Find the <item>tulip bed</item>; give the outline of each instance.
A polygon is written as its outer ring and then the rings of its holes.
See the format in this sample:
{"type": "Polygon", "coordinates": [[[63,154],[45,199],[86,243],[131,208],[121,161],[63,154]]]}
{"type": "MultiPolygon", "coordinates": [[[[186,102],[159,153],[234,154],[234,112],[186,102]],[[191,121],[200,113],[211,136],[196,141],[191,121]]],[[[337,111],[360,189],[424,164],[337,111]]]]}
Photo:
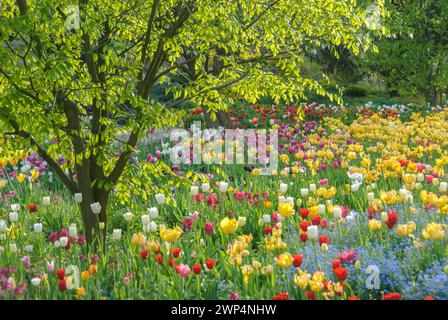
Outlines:
{"type": "MultiPolygon", "coordinates": [[[[94,251],[85,244],[78,205],[47,168],[46,163],[32,152],[13,150],[0,156],[0,299],[315,299],[346,300],[369,299],[448,299],[448,270],[447,223],[448,201],[446,168],[448,164],[448,108],[434,108],[430,110],[415,106],[363,106],[338,109],[327,105],[309,104],[285,108],[257,105],[243,108],[236,106],[231,110],[231,120],[236,128],[278,128],[280,169],[271,176],[262,176],[257,166],[231,165],[188,165],[172,166],[174,174],[189,179],[194,171],[204,173],[192,185],[173,187],[172,194],[157,194],[145,201],[134,195],[132,208],[122,205],[118,199],[111,199],[106,244],[94,251]]],[[[168,161],[158,141],[140,147],[140,163],[168,161]]],[[[201,117],[201,110],[195,110],[184,121],[189,122],[201,117]]]]}

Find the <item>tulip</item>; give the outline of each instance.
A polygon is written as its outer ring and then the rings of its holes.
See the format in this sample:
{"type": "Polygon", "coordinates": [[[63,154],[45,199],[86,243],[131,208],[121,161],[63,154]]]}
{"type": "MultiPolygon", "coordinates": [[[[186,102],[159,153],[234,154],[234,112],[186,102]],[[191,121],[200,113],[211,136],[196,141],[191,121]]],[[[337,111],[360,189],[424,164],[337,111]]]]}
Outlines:
{"type": "Polygon", "coordinates": [[[309,190],[306,188],[302,188],[300,191],[300,193],[302,197],[306,197],[308,194],[309,190]]]}
{"type": "Polygon", "coordinates": [[[357,192],[359,189],[360,185],[359,183],[355,183],[351,185],[351,191],[353,192],[357,192]]]}
{"type": "Polygon", "coordinates": [[[277,265],[282,268],[288,268],[293,264],[294,260],[293,256],[289,253],[282,253],[284,254],[280,254],[278,258],[277,265]]]}
{"type": "Polygon", "coordinates": [[[381,215],[381,219],[384,223],[385,222],[388,220],[388,213],[386,212],[382,212],[381,215]]]}
{"type": "Polygon", "coordinates": [[[318,230],[317,226],[313,225],[312,226],[308,226],[306,236],[311,240],[317,240],[318,236],[318,230]]]}
{"type": "Polygon", "coordinates": [[[34,249],[33,245],[26,245],[25,247],[25,251],[29,253],[32,253],[34,249]]]}
{"type": "Polygon", "coordinates": [[[371,202],[375,199],[375,196],[373,192],[368,192],[367,195],[368,201],[371,202]]]}
{"type": "Polygon", "coordinates": [[[238,220],[238,227],[243,227],[246,223],[246,217],[239,217],[238,220]]]}
{"type": "Polygon", "coordinates": [[[100,213],[102,208],[101,207],[101,206],[99,202],[95,202],[90,205],[92,213],[94,214],[98,214],[100,213]]]}
{"type": "Polygon", "coordinates": [[[157,232],[158,227],[156,223],[153,221],[152,220],[149,224],[148,228],[150,232],[154,233],[157,232]]]}
{"type": "Polygon", "coordinates": [[[16,253],[17,251],[17,245],[14,243],[10,243],[9,246],[9,251],[12,253],[16,253]]]}
{"type": "Polygon", "coordinates": [[[6,222],[4,220],[0,220],[0,233],[2,233],[6,232],[7,228],[6,222]]]}
{"type": "Polygon", "coordinates": [[[202,183],[202,186],[201,187],[204,193],[205,191],[205,193],[209,192],[210,188],[210,187],[209,183],[202,183]]]}
{"type": "Polygon", "coordinates": [[[205,233],[208,235],[210,235],[214,233],[214,226],[213,222],[208,221],[205,223],[204,230],[205,228],[205,233]]]}
{"type": "Polygon", "coordinates": [[[129,222],[132,220],[133,214],[131,212],[127,212],[123,214],[123,219],[124,217],[125,221],[129,222]]]}
{"type": "Polygon", "coordinates": [[[199,187],[197,186],[191,186],[190,189],[190,194],[191,196],[195,196],[197,195],[199,191],[199,187]]]}
{"type": "Polygon", "coordinates": [[[20,204],[14,203],[16,204],[12,204],[11,207],[12,211],[17,212],[20,210],[20,204]]]}
{"type": "Polygon", "coordinates": [[[45,206],[50,206],[51,202],[51,198],[48,196],[46,196],[42,198],[42,204],[45,206]]]}
{"type": "Polygon", "coordinates": [[[47,262],[46,266],[47,272],[53,272],[55,267],[54,261],[50,261],[52,262],[47,262]]]}
{"type": "Polygon", "coordinates": [[[227,182],[219,182],[219,191],[223,193],[227,191],[228,190],[228,186],[229,186],[227,182]]]}
{"type": "Polygon", "coordinates": [[[155,195],[156,202],[160,205],[164,204],[166,200],[165,199],[165,195],[161,193],[159,193],[155,195]]]}
{"type": "Polygon", "coordinates": [[[9,215],[9,220],[14,223],[17,222],[18,222],[18,212],[14,211],[12,212],[10,212],[9,215]]]}
{"type": "Polygon", "coordinates": [[[66,237],[61,237],[59,240],[61,246],[64,248],[68,245],[68,238],[66,237]]]}
{"type": "Polygon", "coordinates": [[[150,221],[149,216],[150,215],[142,215],[141,217],[141,221],[142,225],[146,226],[147,225],[148,225],[150,221]]]}
{"type": "Polygon", "coordinates": [[[70,237],[75,238],[78,236],[76,224],[71,224],[69,228],[69,233],[70,237]]]}
{"type": "Polygon", "coordinates": [[[42,223],[37,223],[33,225],[34,232],[39,233],[41,233],[43,228],[42,223]]]}
{"type": "Polygon", "coordinates": [[[235,219],[234,218],[230,219],[227,217],[223,219],[222,219],[220,223],[220,227],[223,232],[227,234],[231,234],[235,233],[238,227],[238,221],[235,219]]]}
{"type": "Polygon", "coordinates": [[[318,207],[318,214],[321,215],[325,214],[326,209],[325,205],[321,204],[319,204],[318,207]]]}
{"type": "Polygon", "coordinates": [[[265,214],[264,216],[263,214],[263,221],[265,224],[269,224],[271,221],[271,216],[269,214],[265,214]]]}
{"type": "Polygon", "coordinates": [[[280,185],[279,192],[284,193],[287,191],[288,185],[284,183],[281,183],[280,185]]]}
{"type": "Polygon", "coordinates": [[[118,241],[120,241],[122,236],[122,230],[120,229],[114,229],[113,232],[112,236],[113,240],[118,241]]]}
{"type": "Polygon", "coordinates": [[[337,206],[333,208],[333,216],[335,219],[339,219],[342,218],[342,209],[338,206],[337,206]]]}
{"type": "Polygon", "coordinates": [[[309,187],[309,191],[313,192],[316,191],[316,185],[314,184],[310,184],[309,187]]]}
{"type": "Polygon", "coordinates": [[[278,204],[278,210],[280,214],[283,218],[287,218],[293,215],[294,213],[294,208],[292,203],[284,202],[282,202],[278,204]]]}
{"type": "Polygon", "coordinates": [[[156,219],[158,216],[158,209],[156,207],[152,207],[148,209],[149,215],[150,218],[152,219],[156,219]]]}
{"type": "Polygon", "coordinates": [[[40,285],[42,280],[40,279],[42,278],[36,277],[35,277],[31,279],[31,282],[32,286],[36,286],[35,287],[40,285]]]}
{"type": "Polygon", "coordinates": [[[177,271],[178,271],[180,276],[184,278],[188,277],[191,271],[188,265],[182,264],[178,266],[177,271]]]}
{"type": "Polygon", "coordinates": [[[176,228],[172,229],[168,229],[164,227],[163,226],[160,230],[160,236],[163,241],[168,242],[174,242],[177,240],[178,240],[182,233],[182,229],[179,228],[181,227],[176,226],[176,228]]]}
{"type": "Polygon", "coordinates": [[[448,183],[446,182],[440,182],[439,189],[440,192],[447,192],[448,188],[448,183]]]}
{"type": "Polygon", "coordinates": [[[29,268],[31,264],[31,260],[29,256],[24,256],[21,260],[22,266],[26,269],[28,269],[29,268]]]}
{"type": "Polygon", "coordinates": [[[74,201],[77,203],[82,203],[82,193],[75,193],[74,196],[74,201]]]}

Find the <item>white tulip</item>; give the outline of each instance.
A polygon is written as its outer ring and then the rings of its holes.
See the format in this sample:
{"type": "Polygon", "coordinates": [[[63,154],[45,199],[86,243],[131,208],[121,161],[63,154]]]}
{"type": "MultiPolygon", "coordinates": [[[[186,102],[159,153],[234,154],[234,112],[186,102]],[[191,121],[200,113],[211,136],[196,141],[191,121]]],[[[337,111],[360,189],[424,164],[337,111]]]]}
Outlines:
{"type": "Polygon", "coordinates": [[[333,216],[335,219],[339,219],[342,218],[342,209],[338,206],[337,206],[333,208],[333,216]]]}
{"type": "Polygon", "coordinates": [[[114,229],[113,232],[112,236],[113,240],[119,241],[120,239],[121,241],[122,234],[122,230],[120,229],[114,229]]]}
{"type": "Polygon", "coordinates": [[[283,196],[279,196],[278,198],[278,202],[281,203],[286,202],[286,198],[283,196]]]}
{"type": "Polygon", "coordinates": [[[409,192],[405,189],[403,188],[399,190],[399,194],[401,201],[405,201],[407,197],[408,193],[409,192]]]}
{"type": "Polygon", "coordinates": [[[372,189],[376,189],[377,188],[377,184],[376,183],[372,183],[371,186],[372,189]]]}
{"type": "Polygon", "coordinates": [[[417,182],[423,182],[425,179],[425,177],[423,173],[418,173],[416,178],[417,182]]]}
{"type": "Polygon", "coordinates": [[[410,193],[409,192],[407,199],[406,198],[407,203],[413,205],[414,203],[414,199],[412,194],[410,193]]]}
{"type": "Polygon", "coordinates": [[[123,214],[123,219],[124,217],[125,221],[130,222],[132,220],[133,216],[134,215],[130,212],[127,212],[123,214]]]}
{"type": "Polygon", "coordinates": [[[77,232],[77,228],[76,224],[71,224],[71,226],[69,228],[69,233],[70,237],[76,238],[78,236],[77,232]]]}
{"type": "Polygon", "coordinates": [[[196,196],[199,192],[199,187],[197,186],[191,186],[190,188],[190,192],[191,196],[196,196]]]}
{"type": "Polygon", "coordinates": [[[141,221],[142,225],[146,226],[147,225],[149,224],[150,220],[149,215],[142,215],[141,217],[141,221]]]}
{"type": "Polygon", "coordinates": [[[321,215],[325,214],[325,212],[326,208],[324,204],[319,204],[318,207],[318,214],[321,215]]]}
{"type": "Polygon", "coordinates": [[[53,244],[54,248],[56,248],[56,249],[62,246],[61,245],[61,244],[59,240],[56,240],[53,244]]]}
{"type": "Polygon", "coordinates": [[[156,223],[153,221],[152,220],[149,224],[149,231],[153,233],[157,232],[158,227],[156,223]]]}
{"type": "Polygon", "coordinates": [[[17,212],[20,210],[20,204],[16,203],[14,204],[12,204],[11,207],[12,211],[17,212]]]}
{"type": "Polygon", "coordinates": [[[306,197],[308,194],[309,190],[306,188],[301,188],[300,193],[302,197],[306,197]]]}
{"type": "Polygon", "coordinates": [[[32,277],[31,282],[32,286],[36,286],[35,287],[40,285],[42,281],[41,278],[37,277],[33,278],[32,277]]]}
{"type": "Polygon", "coordinates": [[[155,195],[156,202],[160,205],[165,203],[165,195],[161,193],[159,193],[155,195]]]}
{"type": "Polygon", "coordinates": [[[10,212],[9,215],[9,220],[14,223],[17,222],[18,222],[18,212],[14,211],[12,212],[10,212]]]}
{"type": "Polygon", "coordinates": [[[210,187],[209,183],[202,183],[201,187],[204,193],[205,191],[206,193],[209,192],[210,188],[210,187]]]}
{"type": "Polygon", "coordinates": [[[243,227],[246,223],[246,217],[239,217],[238,220],[238,225],[239,227],[243,227]]]}
{"type": "Polygon", "coordinates": [[[351,185],[351,191],[353,192],[357,192],[359,189],[360,184],[359,183],[355,183],[351,185]]]}
{"type": "Polygon", "coordinates": [[[294,197],[287,197],[285,200],[286,203],[294,203],[294,197]]]}
{"type": "Polygon", "coordinates": [[[14,243],[10,243],[9,247],[9,251],[12,253],[16,253],[17,251],[17,245],[14,243]]]}
{"type": "Polygon", "coordinates": [[[372,202],[375,198],[375,196],[373,192],[368,192],[367,194],[367,198],[369,202],[372,202]]]}
{"type": "Polygon", "coordinates": [[[44,206],[50,206],[51,202],[51,198],[49,196],[45,196],[44,198],[43,196],[42,203],[44,206]]]}
{"type": "Polygon", "coordinates": [[[226,192],[227,192],[229,184],[226,182],[221,181],[220,183],[219,181],[219,191],[223,193],[226,192]]]}
{"type": "Polygon", "coordinates": [[[269,214],[265,214],[264,216],[263,214],[263,221],[265,224],[269,224],[271,221],[271,216],[269,214]]]}
{"type": "Polygon", "coordinates": [[[5,221],[4,220],[0,220],[0,233],[6,232],[7,226],[5,221]]]}
{"type": "Polygon", "coordinates": [[[149,215],[150,218],[153,219],[157,218],[158,216],[158,209],[156,207],[152,207],[148,209],[149,215]]]}
{"type": "Polygon", "coordinates": [[[312,192],[314,192],[316,189],[316,185],[314,184],[310,184],[309,186],[309,190],[312,192]]]}
{"type": "Polygon", "coordinates": [[[312,226],[308,226],[307,231],[307,235],[310,240],[317,240],[318,236],[318,230],[317,226],[313,225],[312,226]]]}
{"type": "Polygon", "coordinates": [[[41,233],[43,229],[42,223],[37,223],[33,225],[34,231],[34,232],[39,233],[41,233]]]}
{"type": "Polygon", "coordinates": [[[388,213],[383,211],[381,214],[381,219],[383,222],[387,222],[388,218],[388,213]]]}
{"type": "Polygon", "coordinates": [[[281,183],[279,188],[279,192],[284,193],[287,191],[288,185],[284,183],[281,183]]]}
{"type": "Polygon", "coordinates": [[[61,237],[59,240],[60,245],[64,248],[67,246],[68,242],[68,238],[66,237],[61,237]]]}
{"type": "Polygon", "coordinates": [[[101,207],[100,203],[98,202],[94,202],[96,203],[92,203],[90,206],[93,214],[98,214],[100,213],[102,208],[101,207]]]}
{"type": "Polygon", "coordinates": [[[438,186],[439,184],[439,179],[437,178],[433,178],[432,183],[433,186],[438,186]]]}
{"type": "Polygon", "coordinates": [[[446,192],[448,190],[448,186],[447,182],[440,182],[439,189],[440,192],[446,192]]]}
{"type": "Polygon", "coordinates": [[[74,196],[74,201],[77,203],[82,203],[82,193],[75,193],[74,196]]]}
{"type": "Polygon", "coordinates": [[[33,245],[27,245],[26,244],[25,249],[27,253],[32,253],[34,248],[33,249],[33,245]]]}

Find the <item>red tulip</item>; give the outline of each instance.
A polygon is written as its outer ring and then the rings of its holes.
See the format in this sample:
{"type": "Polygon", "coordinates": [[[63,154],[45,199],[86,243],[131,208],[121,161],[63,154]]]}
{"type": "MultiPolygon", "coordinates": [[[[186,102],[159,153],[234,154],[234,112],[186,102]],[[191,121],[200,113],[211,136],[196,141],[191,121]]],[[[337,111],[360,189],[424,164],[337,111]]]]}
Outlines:
{"type": "Polygon", "coordinates": [[[214,268],[215,262],[213,259],[209,259],[205,261],[205,263],[208,269],[210,270],[214,268]]]}
{"type": "Polygon", "coordinates": [[[348,277],[348,270],[346,268],[340,267],[338,267],[333,270],[333,271],[337,279],[342,282],[343,281],[345,281],[348,277]]]}
{"type": "Polygon", "coordinates": [[[198,275],[201,273],[201,264],[196,264],[192,266],[192,269],[195,274],[198,275]]]}

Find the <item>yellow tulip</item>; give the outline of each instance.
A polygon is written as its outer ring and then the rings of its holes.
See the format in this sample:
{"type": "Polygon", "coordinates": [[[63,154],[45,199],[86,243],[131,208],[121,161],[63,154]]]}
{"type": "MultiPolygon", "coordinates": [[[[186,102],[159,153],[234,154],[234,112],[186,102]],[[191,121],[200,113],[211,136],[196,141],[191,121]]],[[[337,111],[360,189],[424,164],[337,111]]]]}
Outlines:
{"type": "Polygon", "coordinates": [[[141,246],[145,245],[146,241],[146,237],[142,234],[141,233],[137,233],[132,236],[131,243],[135,246],[141,246]]]}
{"type": "Polygon", "coordinates": [[[445,236],[445,232],[443,228],[443,225],[435,223],[429,223],[425,228],[422,233],[422,234],[425,239],[436,240],[440,240],[444,238],[445,236]]]}
{"type": "Polygon", "coordinates": [[[162,227],[160,231],[160,236],[163,241],[168,242],[174,242],[177,240],[178,240],[182,233],[182,231],[180,227],[176,226],[177,227],[173,229],[169,229],[162,227]]]}
{"type": "Polygon", "coordinates": [[[238,227],[238,221],[235,219],[234,218],[230,219],[227,217],[223,219],[222,219],[220,223],[220,227],[223,232],[227,234],[231,234],[235,233],[238,227]]]}
{"type": "Polygon", "coordinates": [[[287,218],[293,215],[294,213],[293,203],[280,202],[278,205],[278,210],[281,216],[285,218],[287,218]]]}
{"type": "Polygon", "coordinates": [[[368,224],[370,229],[373,230],[379,230],[381,227],[381,222],[380,220],[372,219],[370,219],[368,224]]]}
{"type": "Polygon", "coordinates": [[[31,172],[31,176],[33,180],[37,180],[39,178],[40,174],[40,172],[36,170],[32,170],[31,172]]]}
{"type": "Polygon", "coordinates": [[[282,268],[288,268],[292,265],[293,261],[293,258],[291,254],[289,253],[282,253],[284,254],[280,254],[278,258],[277,265],[282,268]]]}
{"type": "Polygon", "coordinates": [[[21,172],[18,176],[17,174],[17,179],[20,184],[23,183],[26,177],[26,175],[22,173],[21,172]]]}

